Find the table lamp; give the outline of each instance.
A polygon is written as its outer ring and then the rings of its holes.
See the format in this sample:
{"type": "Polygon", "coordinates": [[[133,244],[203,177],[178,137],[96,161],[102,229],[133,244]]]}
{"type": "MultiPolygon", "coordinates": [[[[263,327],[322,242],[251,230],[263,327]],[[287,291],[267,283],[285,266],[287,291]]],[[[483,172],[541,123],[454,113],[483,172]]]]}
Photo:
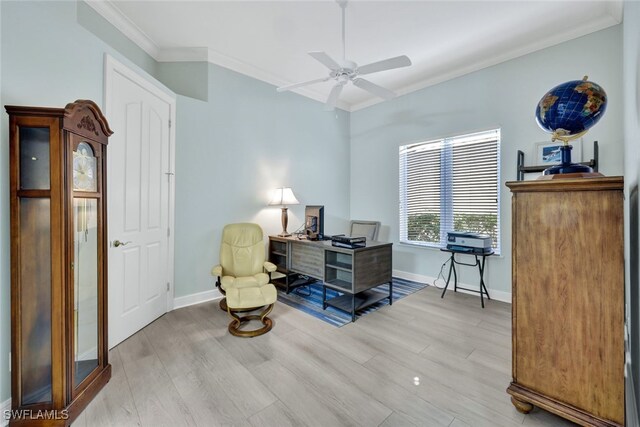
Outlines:
{"type": "Polygon", "coordinates": [[[281,206],[282,212],[281,216],[282,226],[282,233],[278,235],[281,237],[286,237],[292,235],[287,232],[288,218],[288,209],[287,205],[291,205],[300,204],[293,193],[291,188],[287,187],[283,187],[275,190],[274,194],[271,201],[269,203],[270,206],[281,206]]]}

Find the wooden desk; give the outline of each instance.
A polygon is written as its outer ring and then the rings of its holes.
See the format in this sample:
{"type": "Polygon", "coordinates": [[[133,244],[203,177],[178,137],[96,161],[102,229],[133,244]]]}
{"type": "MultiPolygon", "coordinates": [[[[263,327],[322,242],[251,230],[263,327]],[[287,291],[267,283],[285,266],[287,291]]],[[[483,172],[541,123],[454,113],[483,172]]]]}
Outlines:
{"type": "Polygon", "coordinates": [[[332,246],[330,241],[313,241],[291,237],[269,236],[269,260],[278,267],[278,271],[286,276],[287,293],[289,289],[289,275],[296,273],[314,278],[323,282],[323,308],[331,306],[350,313],[355,322],[355,312],[386,298],[392,303],[392,283],[391,279],[392,259],[392,243],[368,241],[366,247],[351,249],[332,246]],[[344,294],[326,301],[326,287],[344,294]],[[385,283],[389,284],[389,295],[371,289],[385,283]]]}

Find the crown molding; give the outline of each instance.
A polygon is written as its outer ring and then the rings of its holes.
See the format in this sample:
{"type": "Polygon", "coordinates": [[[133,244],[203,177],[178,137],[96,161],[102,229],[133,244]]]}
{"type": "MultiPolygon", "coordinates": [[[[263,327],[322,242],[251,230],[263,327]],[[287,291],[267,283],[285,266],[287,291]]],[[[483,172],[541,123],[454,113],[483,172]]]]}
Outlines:
{"type": "MultiPolygon", "coordinates": [[[[208,62],[273,85],[277,87],[292,83],[280,78],[256,66],[205,47],[170,48],[162,49],[115,6],[111,0],[82,0],[107,20],[132,41],[158,62],[208,62]]],[[[550,36],[476,63],[449,70],[411,84],[403,86],[394,91],[400,96],[462,76],[518,57],[622,23],[623,2],[619,0],[606,1],[605,12],[598,20],[589,22],[579,27],[550,36]]],[[[362,102],[350,104],[341,99],[336,107],[349,112],[360,110],[385,101],[376,97],[362,102]]],[[[290,91],[311,99],[324,103],[327,95],[306,86],[290,91]]]]}
{"type": "Polygon", "coordinates": [[[109,0],[83,0],[86,4],[92,8],[127,37],[157,61],[160,53],[160,49],[151,38],[147,36],[144,32],[127,17],[109,0]]]}
{"type": "MultiPolygon", "coordinates": [[[[277,87],[286,85],[290,83],[262,69],[230,56],[222,54],[209,48],[207,61],[211,63],[253,78],[273,85],[277,87]]],[[[320,102],[324,104],[328,95],[319,92],[307,87],[303,87],[290,91],[306,97],[320,102]]],[[[336,107],[350,112],[350,105],[339,99],[336,107]]]]}
{"type": "MultiPolygon", "coordinates": [[[[401,87],[394,91],[400,96],[408,94],[468,74],[550,47],[602,30],[620,23],[622,19],[617,19],[614,15],[607,13],[601,17],[596,21],[589,22],[577,28],[555,34],[545,38],[539,39],[526,45],[512,49],[500,55],[489,57],[486,59],[467,66],[459,67],[429,77],[412,84],[401,87]]],[[[376,98],[352,104],[350,111],[353,112],[384,102],[384,100],[376,98]]],[[[611,2],[606,5],[608,13],[612,4],[615,13],[615,3],[621,6],[621,2],[611,2]]]]}
{"type": "MultiPolygon", "coordinates": [[[[245,62],[204,47],[168,48],[163,50],[157,45],[136,25],[119,10],[111,0],[82,0],[113,25],[128,38],[158,62],[208,62],[248,76],[275,86],[282,86],[289,83],[277,77],[266,71],[245,62]]],[[[323,103],[326,101],[326,95],[309,88],[298,88],[292,92],[323,103]]],[[[350,111],[350,105],[339,99],[336,107],[346,111],[350,111]]]]}
{"type": "MultiPolygon", "coordinates": [[[[273,85],[277,87],[285,85],[290,83],[266,71],[241,60],[205,47],[194,47],[190,48],[184,48],[164,49],[160,50],[157,60],[160,62],[208,62],[273,85]]],[[[326,95],[312,89],[303,87],[292,92],[323,103],[326,101],[326,95]]],[[[337,107],[344,110],[349,111],[349,105],[343,101],[339,101],[337,107]]]]}
{"type": "Polygon", "coordinates": [[[156,60],[159,62],[209,62],[209,49],[205,47],[187,47],[183,48],[168,48],[159,50],[156,60]]]}

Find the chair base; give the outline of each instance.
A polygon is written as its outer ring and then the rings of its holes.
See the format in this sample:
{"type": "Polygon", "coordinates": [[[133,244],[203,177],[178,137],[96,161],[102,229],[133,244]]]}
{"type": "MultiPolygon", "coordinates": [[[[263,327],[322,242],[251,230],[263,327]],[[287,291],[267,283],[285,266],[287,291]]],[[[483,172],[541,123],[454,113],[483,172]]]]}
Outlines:
{"type": "MultiPolygon", "coordinates": [[[[219,291],[223,296],[223,297],[219,302],[219,307],[221,310],[226,312],[228,308],[227,303],[226,293],[224,289],[217,283],[216,285],[219,291]]],[[[243,312],[252,311],[260,307],[255,308],[239,309],[235,309],[232,311],[237,312],[243,312]]]]}
{"type": "Polygon", "coordinates": [[[273,325],[272,319],[268,318],[268,314],[272,311],[274,304],[272,303],[265,307],[264,311],[258,315],[249,315],[240,317],[235,313],[242,312],[251,311],[261,308],[258,307],[238,309],[234,309],[227,306],[227,311],[232,319],[228,327],[229,332],[234,336],[250,338],[262,335],[268,332],[272,329],[273,325]],[[251,321],[252,320],[260,320],[264,327],[254,330],[239,330],[240,326],[244,323],[251,321]]]}
{"type": "MultiPolygon", "coordinates": [[[[227,301],[226,297],[223,297],[219,302],[219,308],[223,311],[227,312],[228,310],[227,301]]],[[[253,311],[257,309],[258,308],[246,308],[244,309],[233,309],[234,312],[244,312],[253,311]]]]}

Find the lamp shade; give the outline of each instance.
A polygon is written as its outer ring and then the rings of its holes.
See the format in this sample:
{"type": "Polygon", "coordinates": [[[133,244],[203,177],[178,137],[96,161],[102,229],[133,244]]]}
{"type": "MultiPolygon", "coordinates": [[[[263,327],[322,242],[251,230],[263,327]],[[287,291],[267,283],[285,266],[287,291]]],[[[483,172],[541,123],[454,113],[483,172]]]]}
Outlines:
{"type": "Polygon", "coordinates": [[[291,188],[287,187],[283,187],[275,190],[275,191],[269,205],[274,205],[279,206],[300,204],[293,193],[291,188]]]}

